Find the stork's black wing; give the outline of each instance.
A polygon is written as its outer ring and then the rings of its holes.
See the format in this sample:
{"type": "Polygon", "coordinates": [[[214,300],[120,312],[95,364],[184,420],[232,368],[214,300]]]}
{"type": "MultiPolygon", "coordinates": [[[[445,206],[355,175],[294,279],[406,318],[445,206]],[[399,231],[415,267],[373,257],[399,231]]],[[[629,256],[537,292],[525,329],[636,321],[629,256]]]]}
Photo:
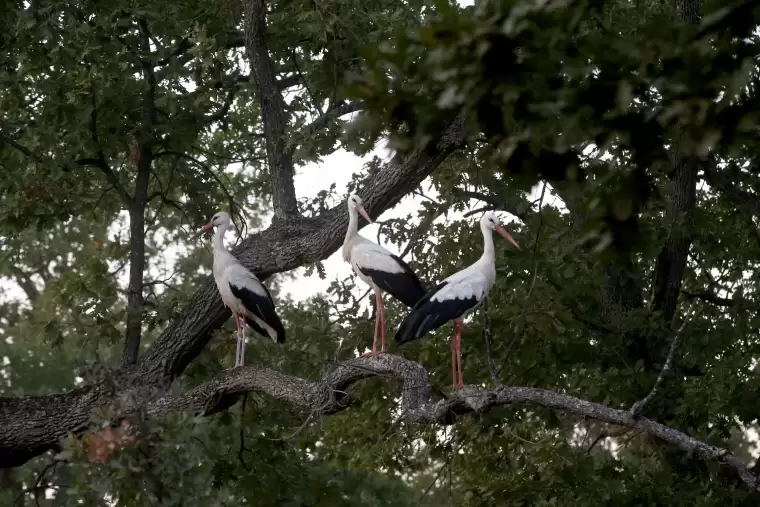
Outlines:
{"type": "Polygon", "coordinates": [[[402,344],[422,338],[425,334],[438,328],[450,321],[460,317],[473,308],[478,305],[479,301],[475,294],[470,295],[464,294],[456,298],[450,296],[450,284],[447,282],[443,282],[432,289],[419,300],[402,322],[394,338],[397,343],[402,344]],[[442,297],[432,299],[437,294],[442,297]]]}
{"type": "Polygon", "coordinates": [[[275,310],[274,303],[268,290],[265,286],[256,280],[260,287],[264,289],[265,294],[260,294],[250,288],[238,286],[231,282],[229,283],[232,294],[240,300],[248,311],[264,322],[273,329],[276,335],[272,336],[265,330],[261,326],[257,325],[254,320],[246,316],[246,321],[255,331],[264,336],[268,336],[280,343],[285,341],[286,335],[284,327],[280,319],[275,310]]]}
{"type": "Polygon", "coordinates": [[[358,264],[357,267],[365,276],[369,277],[376,286],[387,292],[407,306],[412,307],[426,294],[426,290],[416,274],[408,264],[399,257],[391,254],[390,257],[401,267],[403,271],[398,273],[391,273],[386,271],[369,268],[358,264]]]}

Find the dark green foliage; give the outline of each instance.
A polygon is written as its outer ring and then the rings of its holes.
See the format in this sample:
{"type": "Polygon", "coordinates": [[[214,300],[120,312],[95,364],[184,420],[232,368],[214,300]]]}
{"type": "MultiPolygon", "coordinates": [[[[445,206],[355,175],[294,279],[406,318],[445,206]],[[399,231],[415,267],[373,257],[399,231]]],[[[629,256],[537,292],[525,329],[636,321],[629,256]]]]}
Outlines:
{"type": "MultiPolygon", "coordinates": [[[[442,165],[423,186],[418,212],[382,223],[381,232],[429,286],[478,259],[482,240],[475,224],[484,209],[507,210],[522,221],[507,225],[522,248],[519,252],[497,238],[497,280],[488,302],[494,362],[504,384],[543,387],[625,410],[648,393],[657,378],[675,332],[681,332],[674,370],[644,415],[756,463],[757,450],[747,435],[760,418],[758,266],[760,262],[758,152],[757,2],[704,1],[699,25],[684,20],[676,2],[630,1],[533,2],[488,0],[463,9],[448,2],[310,2],[291,0],[269,4],[267,40],[278,78],[288,93],[289,143],[298,164],[318,160],[342,146],[363,154],[383,134],[400,156],[420,147],[432,151],[442,130],[457,114],[466,116],[471,141],[442,165]],[[654,303],[658,274],[667,271],[663,247],[682,234],[690,239],[674,318],[654,303]],[[678,198],[674,156],[697,161],[696,206],[682,215],[672,211],[678,198]],[[313,132],[304,125],[350,98],[362,98],[366,112],[349,125],[338,119],[313,132]],[[706,168],[725,176],[729,186],[720,186],[706,168]]],[[[0,29],[0,277],[16,290],[0,298],[0,395],[52,394],[106,377],[121,358],[127,304],[123,276],[129,261],[128,207],[117,186],[132,192],[137,172],[136,142],[144,139],[145,59],[155,64],[154,155],[146,209],[146,279],[142,347],[148,347],[211,271],[208,244],[187,239],[216,209],[229,208],[255,230],[268,221],[270,191],[259,107],[242,46],[241,2],[115,2],[3,2],[0,29]],[[149,54],[138,49],[141,21],[149,27],[155,50],[149,54]]],[[[702,461],[642,434],[538,406],[510,406],[464,417],[445,428],[398,422],[398,384],[370,378],[354,388],[355,405],[341,413],[319,418],[253,393],[226,412],[205,418],[182,414],[139,422],[139,445],[117,453],[106,465],[87,462],[81,440],[68,439],[54,467],[52,452],[0,476],[0,505],[119,506],[342,506],[757,505],[757,496],[719,463],[702,461]]],[[[284,346],[253,338],[247,361],[313,380],[370,343],[373,330],[362,283],[329,273],[330,291],[306,301],[286,300],[277,288],[287,274],[267,279],[289,337],[284,346]]],[[[234,345],[231,319],[171,388],[177,390],[199,385],[229,366],[234,345]]],[[[422,340],[389,350],[423,363],[440,390],[450,386],[449,325],[422,340]]],[[[462,345],[465,383],[490,385],[480,312],[465,327],[462,345]]],[[[345,197],[331,182],[330,168],[308,168],[325,172],[322,192],[300,205],[304,216],[315,216],[345,197]]],[[[376,158],[360,168],[347,191],[361,190],[365,175],[385,169],[376,158]]],[[[386,296],[390,337],[408,310],[386,296]]]]}

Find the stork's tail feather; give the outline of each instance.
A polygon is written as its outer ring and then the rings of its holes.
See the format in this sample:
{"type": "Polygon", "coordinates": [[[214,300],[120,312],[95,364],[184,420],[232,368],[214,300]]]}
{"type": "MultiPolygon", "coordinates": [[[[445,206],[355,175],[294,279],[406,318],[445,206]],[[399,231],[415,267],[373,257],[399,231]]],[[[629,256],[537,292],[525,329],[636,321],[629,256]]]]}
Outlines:
{"type": "Polygon", "coordinates": [[[422,298],[424,298],[427,292],[425,288],[416,280],[417,283],[411,284],[406,291],[397,291],[391,294],[409,308],[413,308],[422,298]]]}
{"type": "Polygon", "coordinates": [[[277,343],[284,343],[286,340],[286,333],[283,325],[279,318],[278,318],[273,328],[275,332],[274,337],[270,332],[270,337],[277,343]]]}
{"type": "Polygon", "coordinates": [[[420,338],[424,333],[419,332],[422,323],[424,323],[424,314],[414,311],[418,308],[414,308],[404,319],[393,339],[399,344],[402,344],[410,342],[420,338]]]}
{"type": "Polygon", "coordinates": [[[262,329],[251,317],[246,317],[247,324],[262,336],[269,336],[274,341],[278,343],[284,343],[286,339],[286,333],[283,325],[279,318],[275,322],[271,323],[273,327],[266,329],[262,329]]]}

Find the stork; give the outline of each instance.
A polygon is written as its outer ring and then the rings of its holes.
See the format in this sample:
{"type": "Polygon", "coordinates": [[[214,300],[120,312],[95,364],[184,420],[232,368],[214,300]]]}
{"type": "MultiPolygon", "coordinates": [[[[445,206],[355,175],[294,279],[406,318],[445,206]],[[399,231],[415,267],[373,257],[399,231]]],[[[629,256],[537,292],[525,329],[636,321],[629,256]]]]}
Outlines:
{"type": "Polygon", "coordinates": [[[453,319],[453,330],[451,338],[452,358],[452,382],[454,390],[464,386],[461,365],[461,334],[465,318],[475,310],[487,296],[493,285],[496,275],[494,252],[493,231],[497,232],[519,249],[519,245],[504,228],[497,217],[492,212],[486,212],[480,220],[480,227],[483,235],[484,249],[482,256],[472,265],[450,276],[431,290],[417,303],[401,324],[395,336],[395,341],[400,344],[420,339],[427,333],[440,327],[453,319]]]}
{"type": "Polygon", "coordinates": [[[227,212],[218,212],[201,228],[198,235],[217,227],[213,240],[213,275],[223,302],[233,313],[235,317],[237,333],[237,343],[235,367],[243,366],[244,362],[246,331],[246,324],[262,335],[269,337],[279,344],[285,342],[285,331],[281,321],[275,310],[275,305],[270,293],[254,274],[243,266],[224,246],[223,237],[232,222],[227,212]]]}
{"type": "Polygon", "coordinates": [[[342,249],[343,259],[350,264],[355,274],[372,288],[375,294],[376,310],[375,328],[372,351],[364,356],[377,354],[377,342],[378,328],[382,326],[381,335],[381,351],[386,352],[385,334],[385,311],[381,291],[387,292],[410,308],[425,295],[426,290],[415,273],[406,262],[383,247],[365,238],[358,233],[358,217],[360,213],[370,224],[371,219],[363,207],[363,200],[356,194],[349,196],[347,203],[349,216],[349,223],[342,249]]]}

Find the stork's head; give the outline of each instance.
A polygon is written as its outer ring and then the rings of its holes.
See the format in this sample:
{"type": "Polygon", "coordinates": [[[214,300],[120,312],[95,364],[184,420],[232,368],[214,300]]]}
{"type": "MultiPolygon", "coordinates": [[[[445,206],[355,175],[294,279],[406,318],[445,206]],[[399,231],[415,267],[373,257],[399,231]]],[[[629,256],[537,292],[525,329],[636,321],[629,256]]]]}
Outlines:
{"type": "Polygon", "coordinates": [[[498,217],[493,212],[486,212],[481,219],[480,223],[482,230],[495,231],[505,238],[517,248],[520,249],[519,245],[503,227],[498,217]]]}
{"type": "Polygon", "coordinates": [[[215,214],[208,223],[205,224],[199,232],[202,233],[210,230],[214,227],[223,225],[228,226],[231,224],[231,218],[229,214],[225,212],[221,211],[215,214]]]}
{"type": "Polygon", "coordinates": [[[373,223],[363,206],[363,200],[358,195],[352,194],[347,201],[348,210],[350,215],[355,215],[358,213],[362,215],[369,223],[373,223]]]}

